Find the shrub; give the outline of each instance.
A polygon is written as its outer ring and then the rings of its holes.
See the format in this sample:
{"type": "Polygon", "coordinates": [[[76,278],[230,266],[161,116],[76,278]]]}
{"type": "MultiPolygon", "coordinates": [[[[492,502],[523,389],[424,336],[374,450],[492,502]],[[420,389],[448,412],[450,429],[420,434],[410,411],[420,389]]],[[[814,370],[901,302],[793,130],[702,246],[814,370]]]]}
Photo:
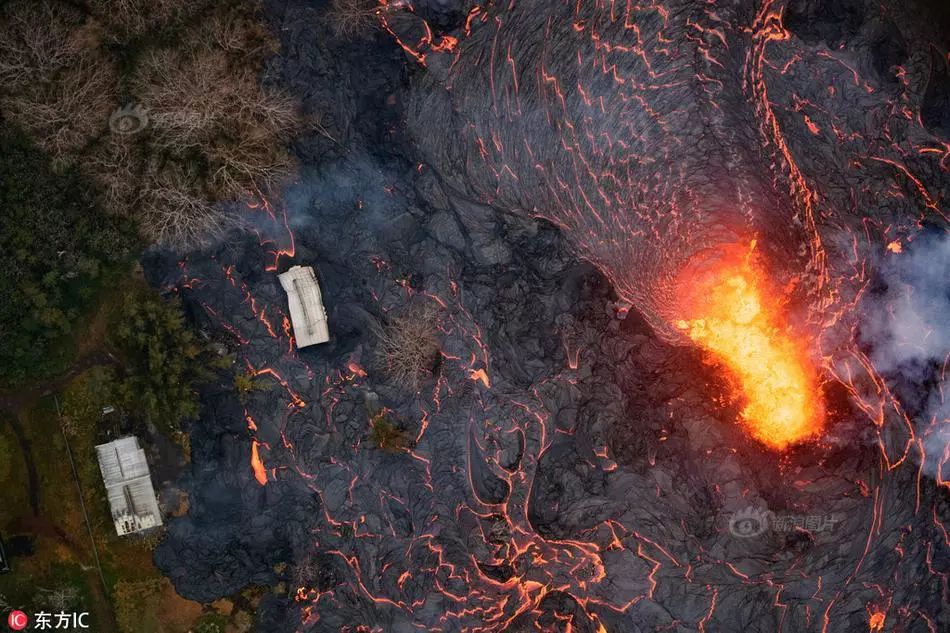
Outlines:
{"type": "Polygon", "coordinates": [[[249,394],[254,391],[259,390],[264,390],[268,389],[268,385],[260,381],[256,380],[254,374],[247,372],[234,374],[233,385],[241,403],[244,404],[249,394]]]}
{"type": "Polygon", "coordinates": [[[123,633],[138,633],[142,631],[157,630],[155,614],[160,606],[162,593],[166,588],[169,581],[164,578],[135,581],[119,580],[115,585],[113,595],[116,619],[119,630],[123,633]]]}
{"type": "Polygon", "coordinates": [[[15,460],[19,459],[15,452],[18,449],[11,438],[4,434],[0,436],[0,481],[7,481],[15,460]]]}
{"type": "Polygon", "coordinates": [[[195,633],[223,633],[227,625],[227,618],[215,613],[210,613],[203,616],[197,623],[194,629],[195,633]]]}
{"type": "Polygon", "coordinates": [[[406,450],[409,446],[409,438],[406,432],[395,425],[384,410],[372,417],[371,421],[372,427],[372,440],[376,446],[382,450],[389,452],[400,452],[406,450]]]}
{"type": "Polygon", "coordinates": [[[98,429],[103,417],[102,408],[113,403],[113,389],[116,379],[113,367],[92,367],[73,380],[62,392],[60,421],[64,431],[73,441],[88,444],[90,449],[95,442],[98,429]]]}
{"type": "Polygon", "coordinates": [[[380,3],[376,0],[331,0],[327,14],[327,18],[332,29],[338,36],[349,38],[361,36],[373,30],[378,25],[377,16],[380,9],[380,3]]]}
{"type": "Polygon", "coordinates": [[[246,373],[239,373],[234,375],[233,382],[234,388],[242,399],[253,390],[254,386],[253,375],[246,373]]]}
{"type": "Polygon", "coordinates": [[[435,335],[436,323],[434,312],[426,308],[413,306],[400,315],[392,317],[386,325],[376,330],[378,341],[375,356],[385,372],[404,387],[417,391],[423,379],[431,374],[439,356],[438,342],[435,335]]]}

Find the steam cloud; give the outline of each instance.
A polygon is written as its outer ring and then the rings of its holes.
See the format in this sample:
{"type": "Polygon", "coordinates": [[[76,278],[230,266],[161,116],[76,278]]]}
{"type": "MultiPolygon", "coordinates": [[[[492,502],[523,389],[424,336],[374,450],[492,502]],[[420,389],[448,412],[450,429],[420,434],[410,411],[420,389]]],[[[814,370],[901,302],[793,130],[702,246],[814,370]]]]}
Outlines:
{"type": "MultiPolygon", "coordinates": [[[[877,369],[894,382],[905,405],[914,416],[918,436],[923,438],[927,455],[941,455],[950,438],[950,429],[947,421],[950,416],[950,404],[945,397],[950,383],[945,370],[950,350],[950,330],[947,326],[950,315],[950,234],[927,235],[907,246],[902,254],[889,254],[878,262],[880,280],[886,288],[865,301],[862,313],[862,339],[873,348],[870,357],[877,369]]],[[[927,463],[927,474],[934,476],[935,463],[927,463]]]]}

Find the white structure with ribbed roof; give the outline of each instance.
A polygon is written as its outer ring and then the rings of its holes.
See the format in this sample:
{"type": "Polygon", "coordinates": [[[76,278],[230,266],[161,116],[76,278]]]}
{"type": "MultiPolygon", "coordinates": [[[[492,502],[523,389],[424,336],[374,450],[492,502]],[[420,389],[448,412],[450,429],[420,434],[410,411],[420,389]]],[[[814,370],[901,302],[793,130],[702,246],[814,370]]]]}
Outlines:
{"type": "Polygon", "coordinates": [[[320,288],[312,267],[295,266],[278,276],[281,284],[288,296],[289,308],[294,336],[298,348],[329,342],[329,332],[326,312],[323,304],[320,288]]]}
{"type": "Polygon", "coordinates": [[[121,536],[162,525],[162,518],[152,483],[145,453],[136,436],[129,436],[95,447],[107,494],[116,531],[121,536]]]}

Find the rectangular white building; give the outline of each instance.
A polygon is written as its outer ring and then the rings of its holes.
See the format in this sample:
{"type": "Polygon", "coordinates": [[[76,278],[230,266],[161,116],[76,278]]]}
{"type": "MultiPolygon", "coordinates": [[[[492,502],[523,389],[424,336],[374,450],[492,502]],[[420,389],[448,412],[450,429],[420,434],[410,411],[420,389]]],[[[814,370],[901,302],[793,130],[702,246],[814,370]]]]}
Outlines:
{"type": "Polygon", "coordinates": [[[297,347],[301,348],[329,341],[329,332],[326,312],[322,300],[321,291],[312,267],[295,266],[277,277],[288,296],[289,310],[297,347]]]}
{"type": "Polygon", "coordinates": [[[95,447],[106,490],[116,531],[121,536],[162,525],[162,518],[152,483],[145,453],[136,436],[129,436],[95,447]]]}

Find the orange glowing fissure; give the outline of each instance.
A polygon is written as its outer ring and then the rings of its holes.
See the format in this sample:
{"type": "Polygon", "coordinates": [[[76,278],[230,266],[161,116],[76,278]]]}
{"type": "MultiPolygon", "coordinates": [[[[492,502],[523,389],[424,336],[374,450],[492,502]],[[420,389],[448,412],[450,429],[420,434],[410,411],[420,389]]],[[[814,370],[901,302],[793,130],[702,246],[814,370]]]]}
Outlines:
{"type": "Polygon", "coordinates": [[[808,340],[793,333],[785,317],[778,295],[773,291],[755,255],[755,240],[748,246],[736,246],[718,250],[714,255],[688,266],[681,275],[676,288],[678,316],[673,325],[706,350],[727,368],[744,406],[741,415],[742,422],[752,436],[768,446],[780,450],[818,435],[824,422],[824,411],[817,387],[817,373],[808,353],[808,340]]]}
{"type": "Polygon", "coordinates": [[[872,633],[879,633],[883,631],[886,618],[886,614],[881,611],[876,611],[869,616],[869,631],[872,633]]]}

